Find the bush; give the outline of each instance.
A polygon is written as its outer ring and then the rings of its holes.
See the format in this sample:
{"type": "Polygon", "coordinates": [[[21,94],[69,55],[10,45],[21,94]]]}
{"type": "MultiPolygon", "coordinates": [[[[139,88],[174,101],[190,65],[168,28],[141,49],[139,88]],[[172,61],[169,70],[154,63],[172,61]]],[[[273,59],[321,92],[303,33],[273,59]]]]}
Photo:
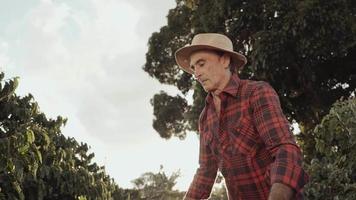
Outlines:
{"type": "Polygon", "coordinates": [[[311,176],[311,182],[306,186],[305,193],[307,199],[356,199],[356,98],[351,98],[351,99],[336,102],[332,107],[329,113],[323,118],[321,123],[315,127],[314,131],[315,135],[316,149],[316,154],[307,167],[308,170],[311,176]]]}

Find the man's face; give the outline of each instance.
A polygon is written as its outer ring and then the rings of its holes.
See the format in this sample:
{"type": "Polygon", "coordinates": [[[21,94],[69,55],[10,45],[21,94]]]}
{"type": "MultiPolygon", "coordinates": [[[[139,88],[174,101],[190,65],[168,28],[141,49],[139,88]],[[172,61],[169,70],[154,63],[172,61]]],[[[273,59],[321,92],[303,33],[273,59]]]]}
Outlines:
{"type": "Polygon", "coordinates": [[[217,90],[220,85],[226,74],[226,69],[227,71],[225,60],[224,60],[226,56],[219,56],[216,52],[212,51],[201,50],[193,53],[190,56],[190,65],[194,73],[195,78],[198,80],[206,92],[211,92],[217,90]]]}

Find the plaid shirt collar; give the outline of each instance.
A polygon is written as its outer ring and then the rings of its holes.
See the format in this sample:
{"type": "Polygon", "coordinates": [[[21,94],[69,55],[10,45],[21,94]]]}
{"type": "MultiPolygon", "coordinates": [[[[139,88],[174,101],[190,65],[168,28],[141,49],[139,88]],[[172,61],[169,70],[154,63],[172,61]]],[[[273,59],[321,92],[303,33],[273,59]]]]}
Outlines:
{"type": "MultiPolygon", "coordinates": [[[[232,96],[233,97],[237,97],[239,85],[241,80],[240,79],[236,73],[232,73],[230,79],[228,83],[221,93],[225,93],[232,96]]],[[[206,103],[208,104],[213,102],[213,97],[211,92],[210,91],[206,98],[206,103]]]]}

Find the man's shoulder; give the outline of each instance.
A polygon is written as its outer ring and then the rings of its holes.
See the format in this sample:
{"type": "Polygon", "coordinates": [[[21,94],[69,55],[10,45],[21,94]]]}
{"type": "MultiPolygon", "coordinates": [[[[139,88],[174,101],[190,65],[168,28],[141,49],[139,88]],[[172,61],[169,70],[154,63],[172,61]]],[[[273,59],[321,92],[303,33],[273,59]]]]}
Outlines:
{"type": "Polygon", "coordinates": [[[249,96],[250,95],[257,89],[267,87],[271,87],[269,83],[264,81],[254,80],[245,79],[241,79],[241,81],[240,94],[245,96],[245,95],[249,96]]]}
{"type": "Polygon", "coordinates": [[[261,87],[269,86],[269,83],[265,81],[258,80],[242,79],[241,78],[242,86],[244,86],[246,88],[255,88],[253,89],[261,87]]]}

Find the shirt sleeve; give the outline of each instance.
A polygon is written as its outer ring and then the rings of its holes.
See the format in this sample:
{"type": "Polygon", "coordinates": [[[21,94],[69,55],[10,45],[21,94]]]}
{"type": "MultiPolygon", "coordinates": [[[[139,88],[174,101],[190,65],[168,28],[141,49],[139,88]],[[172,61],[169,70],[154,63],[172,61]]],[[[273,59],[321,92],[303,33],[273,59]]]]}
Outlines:
{"type": "Polygon", "coordinates": [[[290,129],[289,123],[282,111],[277,93],[275,91],[267,82],[260,82],[260,83],[252,94],[251,102],[253,109],[253,118],[257,131],[274,159],[274,163],[271,165],[270,172],[271,184],[276,183],[282,183],[292,188],[297,194],[301,191],[303,187],[308,181],[308,176],[302,167],[302,156],[300,148],[297,145],[290,129]]]}
{"type": "Polygon", "coordinates": [[[208,199],[209,197],[216,178],[218,167],[217,161],[210,147],[205,141],[202,133],[200,134],[199,161],[199,167],[197,170],[193,180],[185,196],[194,199],[208,199]]]}

